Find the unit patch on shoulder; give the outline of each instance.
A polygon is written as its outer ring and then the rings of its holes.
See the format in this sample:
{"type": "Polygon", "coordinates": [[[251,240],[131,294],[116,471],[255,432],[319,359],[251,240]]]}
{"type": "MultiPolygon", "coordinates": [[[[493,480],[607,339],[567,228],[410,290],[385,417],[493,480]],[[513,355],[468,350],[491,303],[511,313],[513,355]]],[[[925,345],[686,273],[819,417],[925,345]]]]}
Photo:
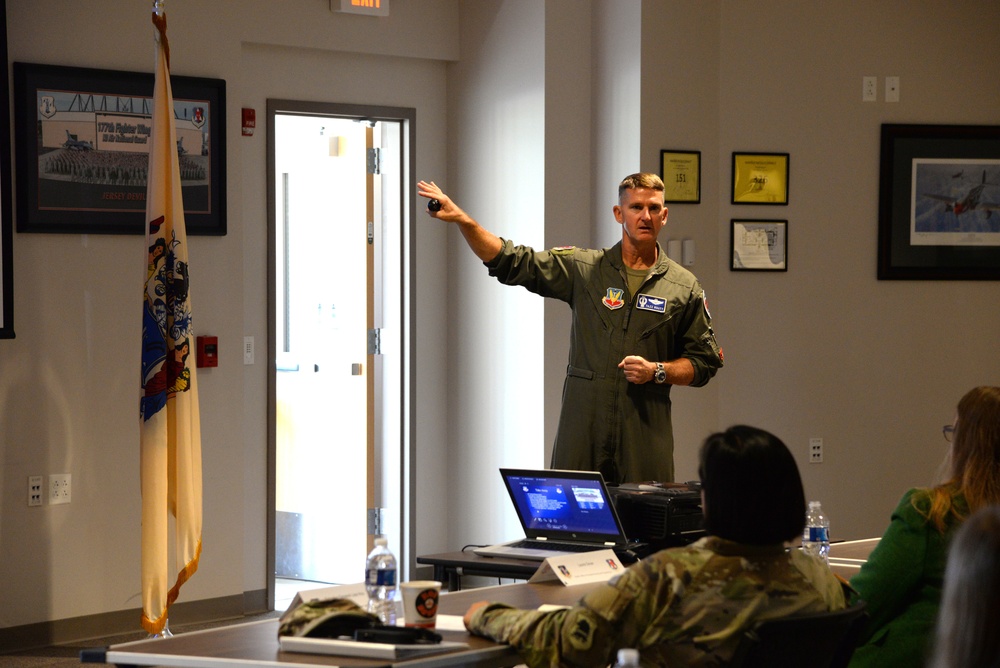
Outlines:
{"type": "Polygon", "coordinates": [[[609,287],[606,294],[602,300],[602,302],[609,310],[615,310],[623,307],[625,303],[622,298],[624,293],[624,289],[611,288],[609,287]]]}
{"type": "Polygon", "coordinates": [[[554,254],[557,255],[570,255],[575,251],[576,247],[574,246],[558,246],[560,247],[555,247],[549,250],[554,254]]]}
{"type": "Polygon", "coordinates": [[[666,300],[662,298],[644,294],[639,294],[637,300],[637,308],[644,310],[660,313],[665,313],[666,300]]]}

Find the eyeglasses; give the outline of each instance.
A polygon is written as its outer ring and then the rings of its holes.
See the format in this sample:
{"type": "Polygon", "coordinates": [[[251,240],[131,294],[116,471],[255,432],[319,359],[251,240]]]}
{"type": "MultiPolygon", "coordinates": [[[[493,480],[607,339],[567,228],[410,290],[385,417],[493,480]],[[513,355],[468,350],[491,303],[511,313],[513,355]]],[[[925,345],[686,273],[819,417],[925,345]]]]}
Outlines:
{"type": "Polygon", "coordinates": [[[955,429],[954,425],[949,424],[943,426],[942,431],[944,437],[947,442],[952,442],[953,436],[955,429]]]}

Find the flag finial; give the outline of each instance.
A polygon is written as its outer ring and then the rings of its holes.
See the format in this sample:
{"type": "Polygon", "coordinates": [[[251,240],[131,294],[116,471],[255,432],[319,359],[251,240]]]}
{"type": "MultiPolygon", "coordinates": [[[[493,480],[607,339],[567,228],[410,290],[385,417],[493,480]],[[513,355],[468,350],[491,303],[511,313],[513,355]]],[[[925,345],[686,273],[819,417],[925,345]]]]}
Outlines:
{"type": "Polygon", "coordinates": [[[164,5],[164,0],[154,0],[153,5],[153,10],[156,15],[162,17],[164,12],[163,3],[164,5]]]}

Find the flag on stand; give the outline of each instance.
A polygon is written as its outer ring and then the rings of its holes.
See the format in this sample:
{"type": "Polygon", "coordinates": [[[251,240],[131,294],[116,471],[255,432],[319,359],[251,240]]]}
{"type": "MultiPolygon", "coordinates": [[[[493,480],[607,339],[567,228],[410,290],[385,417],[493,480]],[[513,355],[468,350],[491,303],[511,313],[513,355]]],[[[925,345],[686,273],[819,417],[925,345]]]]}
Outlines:
{"type": "Polygon", "coordinates": [[[166,16],[154,11],[156,62],[146,199],[147,253],[143,301],[140,418],[140,469],[142,502],[141,567],[143,610],[141,624],[153,636],[165,631],[169,607],[176,599],[180,588],[197,569],[202,545],[202,484],[200,418],[194,357],[187,246],[172,93],[169,76],[169,49],[166,34],[166,16]],[[168,591],[170,514],[174,517],[175,581],[168,591]]]}

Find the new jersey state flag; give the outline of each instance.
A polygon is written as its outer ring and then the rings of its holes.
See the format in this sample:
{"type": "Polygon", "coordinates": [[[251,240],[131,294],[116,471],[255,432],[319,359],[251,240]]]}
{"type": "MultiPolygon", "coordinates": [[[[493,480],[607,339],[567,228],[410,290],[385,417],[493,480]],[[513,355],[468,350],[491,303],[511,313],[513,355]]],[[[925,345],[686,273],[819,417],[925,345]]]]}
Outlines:
{"type": "Polygon", "coordinates": [[[147,233],[147,255],[143,298],[140,421],[140,464],[142,507],[141,547],[142,625],[150,634],[161,635],[166,625],[169,607],[176,600],[181,586],[196,572],[202,545],[202,476],[200,422],[192,322],[187,247],[172,94],[169,77],[169,49],[166,36],[166,16],[153,13],[153,22],[156,27],[156,62],[146,207],[147,233]],[[172,569],[169,551],[171,541],[175,550],[172,569]],[[169,534],[170,515],[174,516],[172,541],[169,534]]]}

